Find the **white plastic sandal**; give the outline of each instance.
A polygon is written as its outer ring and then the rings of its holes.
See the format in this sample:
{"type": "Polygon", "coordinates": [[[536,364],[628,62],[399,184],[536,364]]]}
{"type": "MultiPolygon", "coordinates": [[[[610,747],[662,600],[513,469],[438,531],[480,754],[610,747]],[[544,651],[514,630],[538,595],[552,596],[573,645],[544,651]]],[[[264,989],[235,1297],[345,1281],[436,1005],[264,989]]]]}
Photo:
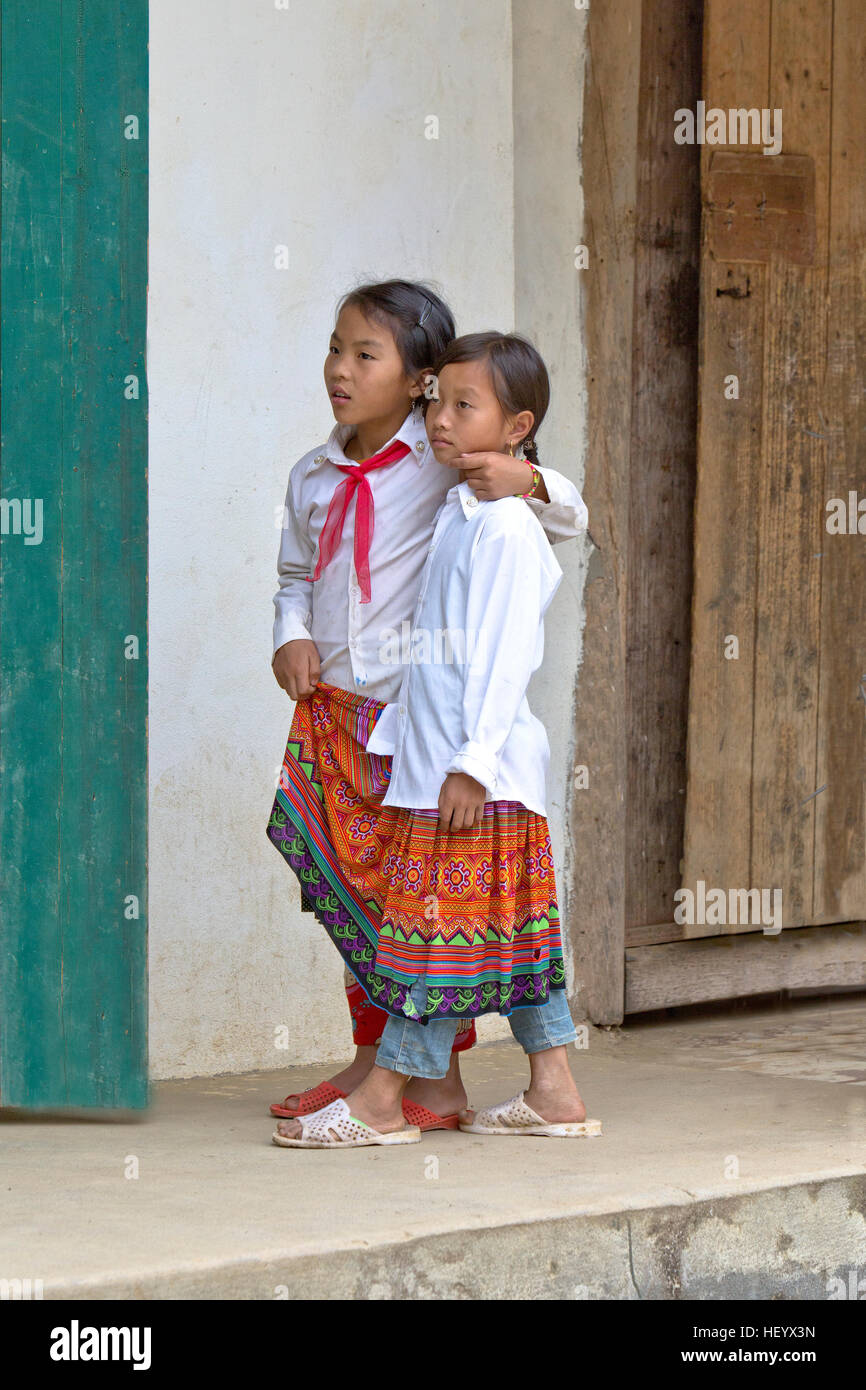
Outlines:
{"type": "Polygon", "coordinates": [[[508,1101],[476,1111],[473,1123],[460,1122],[459,1129],[468,1133],[513,1136],[590,1137],[602,1135],[601,1120],[587,1119],[581,1122],[548,1123],[527,1105],[524,1098],[526,1093],[522,1092],[508,1101]]]}
{"type": "Polygon", "coordinates": [[[302,1128],[302,1138],[290,1138],[275,1130],[271,1138],[275,1144],[286,1147],[313,1148],[349,1148],[378,1145],[393,1145],[420,1142],[421,1132],[419,1126],[409,1126],[397,1131],[382,1133],[351,1115],[346,1100],[341,1098],[311,1114],[296,1117],[302,1128]]]}

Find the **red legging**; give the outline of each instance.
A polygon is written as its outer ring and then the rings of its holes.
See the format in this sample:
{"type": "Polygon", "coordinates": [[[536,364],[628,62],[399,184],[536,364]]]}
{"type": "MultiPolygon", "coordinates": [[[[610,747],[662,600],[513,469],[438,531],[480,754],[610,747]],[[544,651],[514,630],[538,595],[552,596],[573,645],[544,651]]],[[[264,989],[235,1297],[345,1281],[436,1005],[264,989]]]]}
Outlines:
{"type": "MultiPolygon", "coordinates": [[[[352,1021],[353,1041],[356,1046],[366,1046],[379,1044],[389,1015],[371,1003],[360,984],[353,980],[346,983],[345,988],[352,1021]]],[[[461,1052],[473,1046],[477,1038],[474,1019],[469,1026],[463,1026],[470,1021],[462,1021],[452,1046],[452,1052],[461,1052]]]]}

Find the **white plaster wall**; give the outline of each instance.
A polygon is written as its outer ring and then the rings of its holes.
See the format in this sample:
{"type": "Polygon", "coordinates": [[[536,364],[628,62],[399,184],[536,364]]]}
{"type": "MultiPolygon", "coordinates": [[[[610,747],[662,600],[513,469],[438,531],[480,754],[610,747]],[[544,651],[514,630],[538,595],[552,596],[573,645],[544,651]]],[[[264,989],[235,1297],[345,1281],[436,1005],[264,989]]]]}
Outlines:
{"type": "MultiPolygon", "coordinates": [[[[547,362],[551,383],[551,403],[538,437],[540,457],[583,487],[586,446],[586,370],[583,290],[587,271],[576,268],[575,249],[584,240],[580,145],[584,87],[586,11],[557,0],[513,0],[513,27],[515,203],[515,329],[531,338],[547,362]]],[[[585,620],[584,589],[590,544],[585,539],[556,547],[563,578],[545,619],[545,658],[528,691],[532,707],[547,729],[552,752],[546,802],[555,864],[570,996],[574,1018],[585,1017],[566,926],[572,914],[581,913],[581,882],[589,869],[569,833],[571,797],[590,794],[574,787],[575,766],[589,761],[587,747],[593,731],[581,717],[577,686],[585,620]]]]}
{"type": "MultiPolygon", "coordinates": [[[[150,448],[150,798],[149,898],[151,1070],[155,1079],[343,1059],[352,1051],[339,960],[312,916],[300,914],[296,881],[264,834],[292,709],[270,671],[272,606],[278,533],[275,522],[292,462],[329,433],[333,420],[320,377],[335,301],[356,279],[397,275],[439,281],[464,331],[514,323],[511,6],[501,0],[293,0],[282,10],[270,0],[150,0],[150,188],[148,365],[150,448]],[[290,1025],[290,1051],[275,1050],[274,1029],[290,1025]],[[274,269],[274,247],[289,246],[289,270],[274,269]],[[424,139],[425,117],[440,119],[439,141],[424,139]]],[[[484,1020],[484,1037],[508,1033],[505,1020],[484,1020]]],[[[570,686],[558,696],[561,726],[572,701],[570,686]]]]}

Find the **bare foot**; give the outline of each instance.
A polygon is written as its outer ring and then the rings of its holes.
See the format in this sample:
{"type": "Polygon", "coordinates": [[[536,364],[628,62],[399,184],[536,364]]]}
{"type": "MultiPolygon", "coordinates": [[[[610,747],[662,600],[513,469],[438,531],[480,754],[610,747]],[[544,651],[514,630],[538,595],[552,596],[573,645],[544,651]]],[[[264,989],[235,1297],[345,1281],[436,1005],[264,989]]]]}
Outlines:
{"type": "MultiPolygon", "coordinates": [[[[534,1081],[524,1092],[525,1103],[547,1123],[581,1122],[586,1119],[586,1110],[576,1086],[569,1076],[544,1085],[534,1081]]],[[[460,1122],[473,1123],[475,1115],[475,1110],[467,1108],[460,1111],[460,1122]]]]}
{"type": "MultiPolygon", "coordinates": [[[[352,1117],[371,1126],[382,1134],[409,1127],[402,1112],[402,1105],[400,1096],[392,1103],[385,1102],[375,1083],[366,1078],[358,1087],[347,1095],[346,1102],[352,1117]]],[[[298,1119],[286,1119],[278,1122],[276,1131],[287,1138],[303,1138],[302,1127],[298,1119]]]]}
{"type": "MultiPolygon", "coordinates": [[[[333,1086],[347,1094],[351,1092],[364,1080],[375,1061],[376,1047],[364,1048],[364,1053],[369,1055],[356,1056],[350,1064],[340,1072],[328,1079],[333,1086]]],[[[295,1109],[299,1107],[302,1101],[302,1093],[292,1093],[286,1097],[282,1103],[287,1108],[295,1109]]]]}
{"type": "Polygon", "coordinates": [[[405,1099],[413,1101],[440,1116],[452,1115],[467,1105],[467,1094],[459,1074],[456,1078],[449,1075],[441,1079],[433,1079],[414,1077],[410,1080],[404,1093],[405,1099]]]}
{"type": "Polygon", "coordinates": [[[581,1122],[586,1119],[586,1110],[576,1085],[569,1077],[567,1082],[556,1084],[540,1084],[534,1080],[525,1092],[524,1099],[526,1104],[549,1123],[574,1122],[581,1122]]]}

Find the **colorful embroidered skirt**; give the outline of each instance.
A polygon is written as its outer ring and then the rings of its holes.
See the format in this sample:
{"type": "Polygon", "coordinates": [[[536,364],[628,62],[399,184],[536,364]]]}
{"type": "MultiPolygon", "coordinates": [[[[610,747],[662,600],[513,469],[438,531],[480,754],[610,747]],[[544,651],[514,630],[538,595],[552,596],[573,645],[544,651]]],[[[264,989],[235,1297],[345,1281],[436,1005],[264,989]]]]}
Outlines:
{"type": "MultiPolygon", "coordinates": [[[[426,1007],[418,1015],[421,1021],[450,1016],[464,1017],[547,1003],[552,989],[566,988],[551,846],[546,820],[514,802],[487,802],[479,829],[443,832],[435,810],[401,810],[386,863],[389,885],[384,902],[374,969],[392,985],[409,986],[422,975],[427,979],[426,1007]]],[[[403,1013],[414,1017],[412,1003],[404,1001],[403,1013]]]]}
{"type": "MultiPolygon", "coordinates": [[[[389,1012],[401,1015],[407,987],[383,978],[374,970],[382,907],[387,885],[384,866],[400,811],[380,805],[390,777],[391,759],[366,753],[366,743],[384,704],[321,683],[311,698],[297,702],[284,757],[280,780],[267,827],[267,835],[300,880],[304,908],[313,911],[337,947],[345,964],[371,1003],[366,1008],[356,989],[347,988],[355,1041],[359,1044],[377,1041],[389,1012]]],[[[452,1050],[459,1052],[473,1045],[476,1036],[473,1019],[463,1020],[452,1050]]]]}
{"type": "Polygon", "coordinates": [[[436,810],[410,810],[380,805],[390,777],[390,759],[366,753],[366,743],[384,705],[321,683],[311,698],[297,703],[267,834],[298,876],[304,896],[370,1001],[387,1014],[428,1022],[432,1017],[458,1017],[462,1028],[472,1028],[476,1015],[547,1003],[550,990],[566,987],[548,823],[518,803],[488,802],[480,829],[442,833],[436,810]],[[420,1012],[408,994],[419,975],[427,978],[426,1006],[420,1012]]]}

